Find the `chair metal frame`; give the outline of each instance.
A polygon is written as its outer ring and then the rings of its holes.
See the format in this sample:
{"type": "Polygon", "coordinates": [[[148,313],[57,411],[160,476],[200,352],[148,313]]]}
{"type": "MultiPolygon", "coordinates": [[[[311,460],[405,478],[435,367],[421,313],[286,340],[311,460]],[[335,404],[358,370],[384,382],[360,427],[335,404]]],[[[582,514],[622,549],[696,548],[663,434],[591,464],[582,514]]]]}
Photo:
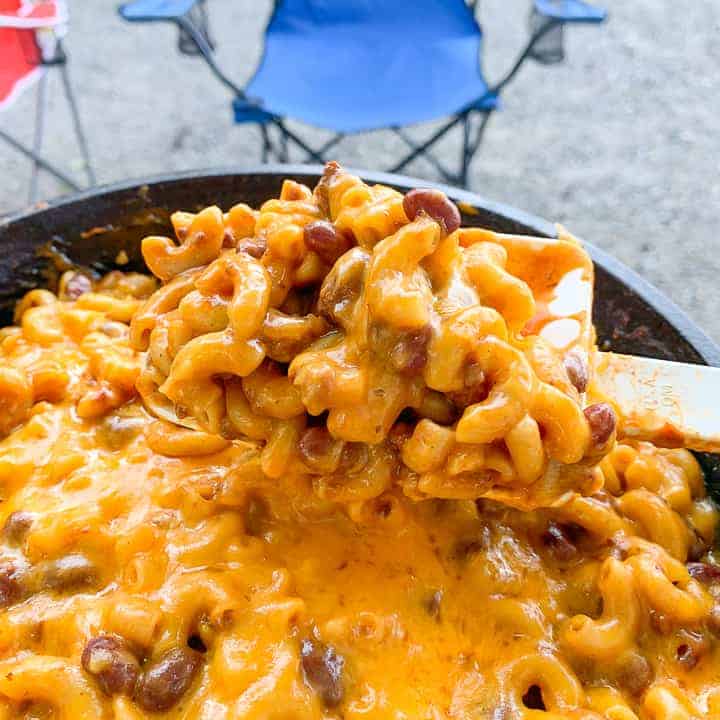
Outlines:
{"type": "MultiPolygon", "coordinates": [[[[40,48],[40,62],[39,67],[44,69],[37,81],[37,87],[35,109],[35,119],[32,146],[28,147],[0,127],[0,139],[33,162],[28,201],[33,204],[37,199],[40,170],[43,170],[73,190],[77,191],[83,189],[68,173],[41,155],[47,110],[47,87],[50,69],[59,69],[64,93],[70,112],[73,127],[84,164],[88,187],[96,185],[96,177],[91,163],[89,149],[83,127],[77,102],[68,71],[68,57],[60,37],[55,33],[52,54],[46,57],[40,48]]],[[[43,30],[55,32],[53,27],[39,24],[37,26],[18,29],[32,31],[43,30]]],[[[8,23],[7,27],[18,27],[8,23]]]]}
{"type": "MultiPolygon", "coordinates": [[[[397,173],[421,155],[433,166],[445,182],[467,188],[470,165],[482,142],[488,124],[495,107],[481,108],[475,106],[485,99],[498,98],[500,93],[516,76],[539,42],[553,30],[567,21],[556,17],[547,17],[531,36],[511,67],[497,83],[489,87],[485,95],[470,106],[452,115],[450,119],[423,141],[417,142],[406,133],[404,127],[392,126],[387,128],[403,141],[408,146],[408,153],[387,170],[392,173],[397,173]],[[458,171],[452,172],[431,151],[431,147],[457,126],[462,130],[462,142],[458,171]]],[[[212,43],[205,29],[201,27],[192,16],[192,10],[198,5],[204,5],[207,0],[196,0],[191,9],[182,16],[164,18],[176,24],[180,32],[193,40],[201,57],[205,60],[214,76],[235,95],[234,102],[241,102],[244,107],[256,110],[258,117],[254,122],[259,126],[262,138],[262,163],[274,160],[284,163],[289,162],[289,148],[291,143],[306,154],[302,161],[324,163],[328,152],[344,139],[347,135],[341,132],[334,133],[332,137],[319,147],[312,147],[295,132],[288,128],[285,117],[278,116],[264,109],[261,102],[248,97],[244,89],[234,82],[218,63],[212,43]]],[[[284,0],[275,0],[268,26],[270,23],[284,0]]],[[[475,13],[478,0],[465,0],[468,7],[475,13]]],[[[125,5],[118,7],[121,14],[125,5]]]]}

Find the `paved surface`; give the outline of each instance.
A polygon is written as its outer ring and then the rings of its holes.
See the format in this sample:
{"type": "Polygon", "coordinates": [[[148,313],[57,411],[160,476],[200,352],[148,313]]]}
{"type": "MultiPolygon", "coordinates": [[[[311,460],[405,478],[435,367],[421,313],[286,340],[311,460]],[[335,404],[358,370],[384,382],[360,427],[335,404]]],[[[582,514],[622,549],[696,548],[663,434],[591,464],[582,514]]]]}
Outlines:
{"type": "MultiPolygon", "coordinates": [[[[613,17],[604,28],[571,28],[567,34],[567,63],[557,68],[527,67],[505,95],[505,110],[491,121],[485,145],[473,167],[471,187],[483,194],[561,222],[580,235],[614,253],[663,289],[720,342],[720,255],[718,251],[720,128],[720,4],[715,0],[678,3],[673,0],[605,0],[613,17]]],[[[257,130],[231,125],[227,94],[198,60],[176,56],[174,30],[164,26],[126,26],[115,16],[115,0],[76,0],[68,48],[98,174],[103,182],[173,170],[258,162],[259,154],[257,130]]],[[[221,59],[238,81],[246,80],[254,67],[271,0],[209,0],[221,59]]],[[[486,33],[486,71],[490,78],[498,78],[525,39],[528,0],[480,0],[486,33]]],[[[401,149],[386,133],[352,139],[338,154],[339,160],[379,170],[401,149]]],[[[24,204],[28,173],[27,164],[10,151],[0,146],[0,214],[24,204]]],[[[78,153],[68,137],[68,119],[56,85],[51,93],[54,121],[47,142],[49,156],[78,168],[78,153]]],[[[30,136],[31,104],[23,97],[1,121],[27,140],[30,136]]],[[[407,172],[433,179],[432,169],[418,163],[407,172]]],[[[44,197],[56,195],[61,189],[49,182],[42,186],[44,197]]],[[[456,158],[458,143],[452,138],[442,150],[456,158]]]]}

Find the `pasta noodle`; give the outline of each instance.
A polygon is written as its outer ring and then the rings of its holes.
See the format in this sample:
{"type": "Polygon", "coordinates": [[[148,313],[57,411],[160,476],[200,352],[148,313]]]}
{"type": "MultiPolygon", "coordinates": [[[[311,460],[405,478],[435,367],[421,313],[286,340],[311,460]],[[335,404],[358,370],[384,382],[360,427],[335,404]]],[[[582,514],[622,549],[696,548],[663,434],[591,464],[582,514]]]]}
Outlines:
{"type": "MultiPolygon", "coordinates": [[[[526,241],[481,230],[459,228],[455,208],[440,192],[424,199],[420,190],[404,196],[388,188],[369,186],[331,163],[315,192],[287,180],[278,199],[267,201],[255,215],[244,209],[241,235],[227,228],[230,217],[211,207],[194,216],[184,213],[173,216],[179,245],[168,238],[146,237],[142,247],[147,264],[165,284],[133,316],[130,337],[137,352],[150,348],[138,388],[147,408],[159,417],[226,436],[269,441],[269,423],[305,416],[305,433],[313,433],[319,416],[335,445],[353,453],[353,445],[386,446],[366,452],[388,458],[391,472],[409,494],[448,497],[494,497],[527,509],[559,501],[570,490],[588,489],[598,481],[593,466],[611,446],[615,420],[610,406],[586,407],[584,391],[574,385],[564,364],[569,357],[587,376],[591,333],[588,312],[593,265],[574,240],[526,241]],[[414,460],[419,438],[403,451],[391,438],[403,414],[440,422],[446,431],[440,457],[414,460]],[[475,465],[453,480],[443,464],[457,448],[477,447],[475,465]],[[558,340],[552,332],[544,336],[541,317],[548,328],[564,321],[574,327],[574,335],[558,340]],[[563,284],[574,290],[576,304],[564,314],[557,304],[568,303],[556,292],[563,284]],[[255,238],[250,253],[243,243],[252,231],[255,238]]],[[[313,476],[314,488],[338,484],[324,474],[324,464],[301,455],[292,459],[297,470],[313,476]]]]}
{"type": "Polygon", "coordinates": [[[257,211],[243,204],[171,216],[178,241],[153,236],[142,247],[155,277],[114,272],[100,278],[76,270],[63,274],[56,292],[33,289],[16,305],[15,325],[0,334],[0,718],[243,720],[299,719],[556,720],[695,720],[720,716],[720,573],[714,542],[719,517],[692,453],[616,438],[612,409],[592,396],[592,325],[588,314],[592,267],[583,249],[568,235],[557,241],[504,236],[460,225],[456,208],[438,191],[398,192],[368,185],[331,163],[315,192],[290,181],[257,211]],[[560,298],[563,283],[583,295],[582,303],[560,298]]]}

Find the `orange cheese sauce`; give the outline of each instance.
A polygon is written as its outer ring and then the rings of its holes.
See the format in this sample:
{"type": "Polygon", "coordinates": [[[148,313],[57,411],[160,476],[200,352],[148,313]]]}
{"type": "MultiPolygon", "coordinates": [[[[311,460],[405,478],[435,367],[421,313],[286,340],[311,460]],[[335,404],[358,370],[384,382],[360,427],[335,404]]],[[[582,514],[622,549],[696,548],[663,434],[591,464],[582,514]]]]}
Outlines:
{"type": "MultiPolygon", "coordinates": [[[[564,443],[551,443],[550,428],[570,446],[585,428],[585,393],[536,334],[561,353],[592,352],[592,264],[576,243],[513,238],[471,228],[443,238],[426,215],[409,223],[398,193],[340,173],[324,203],[292,182],[258,214],[245,206],[174,215],[179,240],[149,238],[163,287],[144,275],[114,273],[94,281],[75,272],[64,275],[57,293],[33,290],[18,305],[15,325],[0,332],[0,720],[670,720],[720,717],[720,567],[714,546],[719,513],[706,493],[701,468],[690,452],[617,439],[614,430],[597,446],[579,442],[578,458],[558,461],[564,443]],[[486,337],[456,329],[458,341],[483,342],[508,319],[513,332],[495,346],[519,367],[532,362],[533,387],[544,402],[572,410],[555,416],[534,399],[531,409],[540,420],[527,435],[529,413],[499,439],[455,438],[456,409],[478,406],[466,385],[430,393],[413,371],[412,352],[391,372],[380,350],[347,360],[363,330],[345,311],[359,268],[371,278],[377,236],[398,237],[412,247],[417,238],[437,242],[437,254],[399,283],[391,272],[369,296],[390,319],[404,297],[421,317],[424,304],[478,302],[463,272],[448,273],[445,261],[476,242],[491,260],[503,246],[502,268],[487,262],[489,297],[499,307],[486,337]],[[332,313],[352,342],[337,343],[340,331],[307,311],[305,287],[326,277],[329,264],[303,246],[302,221],[323,215],[366,242],[336,260],[332,313]],[[285,370],[308,341],[313,349],[304,377],[300,399],[285,370]],[[543,463],[527,474],[532,455],[520,440],[535,437],[543,463]],[[524,315],[508,299],[511,291],[528,301],[524,315]],[[365,427],[368,408],[389,426],[365,427]],[[207,342],[188,364],[184,347],[207,342]],[[444,279],[434,296],[424,272],[444,279]],[[264,286],[267,296],[259,313],[251,301],[264,286]],[[399,415],[410,406],[416,413],[413,428],[399,415]]],[[[382,350],[413,349],[417,337],[404,331],[369,336],[382,350]]],[[[427,351],[438,377],[454,359],[452,335],[427,351]]],[[[511,390],[512,372],[494,368],[511,390]]]]}
{"type": "Polygon", "coordinates": [[[42,346],[26,340],[24,331],[9,331],[3,342],[6,362],[15,366],[29,355],[48,364],[72,358],[65,401],[36,403],[26,421],[0,444],[3,538],[0,550],[3,571],[14,567],[20,594],[10,597],[0,618],[0,707],[6,718],[525,718],[645,718],[712,717],[720,700],[720,654],[716,637],[718,622],[712,598],[720,586],[680,581],[700,602],[676,618],[647,595],[633,558],[653,557],[657,566],[705,553],[716,525],[716,512],[704,495],[700,472],[689,453],[619,445],[602,464],[607,488],[590,499],[578,496],[559,509],[522,513],[488,501],[436,500],[416,502],[390,492],[368,502],[342,506],[316,498],[301,478],[281,482],[253,479],[245,467],[249,444],[237,441],[218,452],[192,457],[169,457],[151,450],[146,436],[152,421],[135,399],[98,417],[79,418],[75,403],[98,381],[74,339],[42,346]],[[107,694],[80,659],[90,639],[117,636],[133,649],[141,672],[175,648],[193,646],[200,660],[183,692],[167,710],[148,710],[136,694],[107,694]],[[627,629],[611,649],[570,639],[567,628],[581,616],[627,629]],[[331,649],[343,662],[334,681],[302,658],[304,643],[331,649]],[[617,605],[603,577],[610,564],[624,569],[636,612],[617,605]],[[47,569],[66,558],[85,558],[86,572],[65,575],[47,569]],[[661,528],[649,524],[637,494],[648,504],[660,503],[661,528]],[[32,521],[19,536],[7,519],[28,512],[32,521]]]}

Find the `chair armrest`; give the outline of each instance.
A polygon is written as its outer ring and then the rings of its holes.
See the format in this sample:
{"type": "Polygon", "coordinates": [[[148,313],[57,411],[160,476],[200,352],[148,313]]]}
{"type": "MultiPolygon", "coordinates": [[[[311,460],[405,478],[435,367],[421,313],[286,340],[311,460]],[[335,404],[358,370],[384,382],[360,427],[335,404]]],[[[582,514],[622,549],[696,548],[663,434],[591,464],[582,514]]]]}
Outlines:
{"type": "Polygon", "coordinates": [[[591,4],[582,0],[534,0],[535,10],[541,15],[551,20],[564,23],[603,23],[607,17],[607,11],[603,8],[591,4]]]}
{"type": "Polygon", "coordinates": [[[550,34],[559,30],[558,47],[553,49],[555,57],[550,60],[544,60],[540,62],[553,63],[561,61],[564,57],[562,45],[562,31],[564,23],[591,23],[596,24],[604,22],[608,13],[602,8],[590,4],[581,0],[534,0],[531,21],[532,34],[527,44],[510,70],[490,91],[497,94],[514,78],[524,63],[529,58],[541,59],[537,54],[540,44],[550,34]],[[536,19],[540,22],[536,25],[532,22],[536,19]]]}
{"type": "Polygon", "coordinates": [[[63,24],[67,22],[67,13],[63,5],[59,5],[54,2],[41,2],[34,5],[29,12],[12,11],[6,10],[0,12],[0,28],[35,29],[51,28],[63,24]]]}
{"type": "Polygon", "coordinates": [[[0,13],[0,28],[11,28],[24,30],[51,27],[57,24],[56,22],[40,22],[33,19],[19,18],[15,15],[0,13]]]}
{"type": "Polygon", "coordinates": [[[199,26],[193,17],[192,9],[201,4],[201,0],[136,0],[118,6],[118,13],[127,21],[136,22],[168,21],[177,24],[182,37],[183,33],[197,48],[197,54],[203,58],[219,81],[229,89],[237,98],[246,99],[243,89],[232,81],[230,77],[221,69],[217,62],[213,47],[205,29],[199,26]]]}
{"type": "Polygon", "coordinates": [[[118,11],[122,18],[131,22],[176,21],[185,15],[197,4],[198,0],[135,0],[118,6],[118,11]]]}

